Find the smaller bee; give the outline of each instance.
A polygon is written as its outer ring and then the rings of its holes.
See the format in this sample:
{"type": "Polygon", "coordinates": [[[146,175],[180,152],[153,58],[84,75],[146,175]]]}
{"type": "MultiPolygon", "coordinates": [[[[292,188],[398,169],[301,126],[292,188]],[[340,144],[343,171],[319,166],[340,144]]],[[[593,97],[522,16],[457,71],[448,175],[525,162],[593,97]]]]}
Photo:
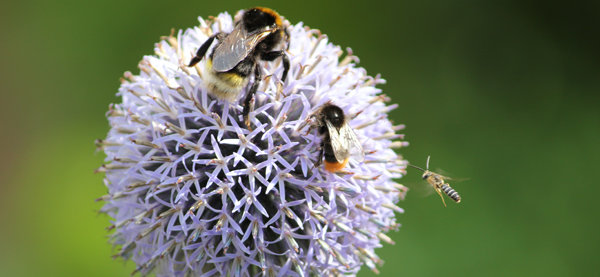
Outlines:
{"type": "Polygon", "coordinates": [[[322,138],[320,148],[319,158],[315,164],[315,167],[319,166],[324,158],[325,170],[332,172],[337,172],[343,169],[347,165],[350,156],[355,156],[357,161],[363,161],[364,155],[362,147],[352,128],[349,126],[348,121],[342,109],[336,105],[329,102],[316,109],[316,110],[309,115],[307,120],[299,126],[298,130],[303,129],[306,124],[312,121],[308,131],[309,133],[314,127],[318,128],[318,133],[322,138]]]}
{"type": "Polygon", "coordinates": [[[246,125],[250,127],[249,115],[250,109],[249,105],[254,94],[257,90],[262,77],[261,67],[257,66],[259,61],[273,61],[278,58],[282,59],[284,68],[281,81],[285,82],[289,68],[289,59],[285,52],[289,44],[289,35],[284,25],[282,17],[272,9],[261,7],[256,7],[244,11],[241,18],[235,20],[233,30],[229,33],[217,33],[208,38],[200,47],[188,65],[190,67],[196,65],[205,55],[215,39],[219,40],[207,59],[206,68],[208,73],[206,79],[209,93],[217,98],[231,102],[236,100],[241,91],[248,83],[250,76],[254,73],[254,81],[247,93],[244,100],[243,115],[246,125]]]}
{"type": "Polygon", "coordinates": [[[428,170],[429,166],[430,156],[428,156],[426,166],[426,170],[419,167],[409,164],[408,165],[412,167],[420,170],[424,172],[421,179],[427,180],[428,183],[433,186],[433,187],[440,196],[443,202],[444,206],[446,206],[445,201],[442,195],[442,191],[445,194],[457,203],[461,203],[461,198],[459,194],[452,188],[451,188],[449,184],[445,182],[445,179],[452,179],[428,170]]]}

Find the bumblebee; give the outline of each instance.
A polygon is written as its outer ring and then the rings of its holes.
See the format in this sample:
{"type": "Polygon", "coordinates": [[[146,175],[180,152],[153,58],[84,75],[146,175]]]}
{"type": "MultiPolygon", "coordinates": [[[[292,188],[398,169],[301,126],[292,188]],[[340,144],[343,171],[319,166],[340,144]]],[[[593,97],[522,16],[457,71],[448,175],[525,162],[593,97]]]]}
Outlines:
{"type": "Polygon", "coordinates": [[[241,91],[248,83],[250,76],[254,73],[254,80],[244,99],[243,115],[246,126],[251,127],[248,116],[250,111],[249,105],[254,94],[257,90],[262,77],[261,68],[256,64],[260,61],[273,61],[278,58],[282,59],[284,68],[281,80],[285,82],[289,68],[289,59],[285,51],[289,45],[289,35],[279,14],[273,10],[262,7],[256,7],[244,11],[241,17],[235,21],[233,30],[229,33],[220,32],[213,35],[201,45],[196,54],[189,63],[189,67],[196,65],[203,58],[215,39],[218,41],[206,61],[207,74],[206,79],[209,93],[217,98],[231,102],[236,100],[241,91]]]}
{"type": "Polygon", "coordinates": [[[315,167],[319,166],[324,159],[325,170],[332,172],[337,172],[343,169],[348,163],[350,156],[354,156],[358,162],[364,160],[364,155],[362,147],[352,128],[348,124],[348,120],[340,107],[331,103],[327,103],[312,112],[306,121],[299,126],[298,130],[302,130],[307,123],[312,121],[309,132],[314,128],[318,128],[318,132],[322,139],[321,142],[319,156],[317,161],[315,167]]]}
{"type": "Polygon", "coordinates": [[[429,166],[430,156],[428,156],[426,166],[426,170],[411,164],[408,165],[412,167],[423,171],[422,179],[427,181],[432,186],[442,199],[444,206],[446,206],[445,201],[442,195],[442,191],[445,194],[457,203],[461,203],[461,196],[444,180],[452,178],[443,176],[434,172],[429,171],[429,166]]]}

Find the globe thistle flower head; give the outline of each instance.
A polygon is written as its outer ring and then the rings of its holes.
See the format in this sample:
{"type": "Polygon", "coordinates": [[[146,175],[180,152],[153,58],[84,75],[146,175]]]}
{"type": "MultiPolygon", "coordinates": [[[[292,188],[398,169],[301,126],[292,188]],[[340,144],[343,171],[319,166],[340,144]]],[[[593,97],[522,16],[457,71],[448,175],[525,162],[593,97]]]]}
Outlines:
{"type": "Polygon", "coordinates": [[[186,66],[199,46],[215,32],[230,32],[234,26],[231,16],[224,13],[209,20],[199,19],[201,25],[164,38],[155,46],[155,55],[145,56],[139,65],[140,74],[125,73],[119,92],[123,103],[111,105],[107,114],[111,126],[106,139],[96,142],[107,155],[106,163],[97,170],[104,172],[108,194],[100,198],[106,202],[102,210],[113,218],[111,241],[120,248],[117,257],[133,260],[137,266],[135,273],[147,274],[153,272],[160,276],[218,275],[237,276],[262,276],[354,275],[363,264],[375,271],[381,262],[374,251],[383,242],[394,243],[384,232],[398,228],[394,213],[403,211],[394,204],[405,195],[406,188],[392,181],[405,173],[406,162],[391,149],[408,145],[396,131],[403,129],[403,125],[393,126],[386,114],[397,106],[385,104],[389,99],[375,86],[384,82],[379,76],[369,77],[364,69],[356,66],[357,59],[349,49],[345,57],[339,46],[330,43],[325,35],[302,24],[288,25],[290,69],[287,80],[281,82],[282,62],[258,62],[264,77],[260,82],[250,115],[252,129],[246,128],[242,116],[242,100],[228,101],[214,99],[207,90],[205,59],[192,68],[186,66]],[[342,172],[332,173],[314,165],[318,158],[322,137],[316,132],[297,131],[298,127],[306,123],[311,113],[325,103],[333,103],[343,109],[365,152],[365,160],[361,162],[352,159],[342,172]]]}

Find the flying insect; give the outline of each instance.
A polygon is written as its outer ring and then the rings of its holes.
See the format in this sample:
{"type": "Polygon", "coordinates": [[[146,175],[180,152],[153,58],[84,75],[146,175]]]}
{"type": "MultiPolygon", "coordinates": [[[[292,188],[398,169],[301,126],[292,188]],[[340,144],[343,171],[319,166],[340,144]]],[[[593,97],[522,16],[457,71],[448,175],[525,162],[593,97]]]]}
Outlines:
{"type": "Polygon", "coordinates": [[[244,123],[250,128],[250,122],[249,117],[251,100],[256,91],[263,76],[261,68],[257,65],[259,61],[273,61],[281,57],[284,70],[280,81],[285,82],[289,68],[289,59],[285,51],[289,45],[289,35],[280,15],[272,9],[261,7],[256,7],[244,11],[241,17],[235,21],[233,30],[229,33],[219,32],[208,38],[200,47],[187,66],[191,67],[200,62],[216,38],[217,42],[207,59],[205,65],[208,73],[205,80],[210,94],[217,98],[231,102],[235,101],[242,90],[248,83],[251,75],[254,74],[254,80],[244,99],[243,110],[244,123]]]}
{"type": "Polygon", "coordinates": [[[442,191],[445,194],[457,203],[461,203],[461,198],[459,194],[446,182],[446,179],[452,179],[439,174],[438,174],[429,170],[429,166],[430,156],[428,156],[426,164],[426,169],[423,169],[417,166],[410,164],[407,165],[420,170],[423,171],[422,179],[427,181],[432,186],[442,199],[444,206],[446,206],[444,198],[442,195],[442,191]]]}
{"type": "Polygon", "coordinates": [[[353,130],[349,125],[343,110],[338,106],[328,102],[315,110],[304,123],[299,126],[298,130],[302,130],[307,123],[313,121],[309,128],[309,133],[313,128],[317,128],[318,132],[322,139],[321,142],[319,156],[317,161],[315,167],[319,166],[324,161],[326,171],[333,172],[337,172],[343,169],[347,164],[352,155],[360,162],[364,159],[364,153],[361,144],[353,130]]]}

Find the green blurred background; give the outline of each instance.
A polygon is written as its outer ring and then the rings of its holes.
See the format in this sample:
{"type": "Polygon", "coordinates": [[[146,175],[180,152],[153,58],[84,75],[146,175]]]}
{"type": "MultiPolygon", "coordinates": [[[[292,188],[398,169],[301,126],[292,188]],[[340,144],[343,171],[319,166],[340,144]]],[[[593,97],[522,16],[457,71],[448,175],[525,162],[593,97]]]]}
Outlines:
{"type": "MultiPolygon", "coordinates": [[[[554,4],[546,1],[346,1],[337,3],[311,0],[290,2],[158,1],[3,1],[0,13],[1,40],[0,49],[1,122],[0,193],[0,276],[127,276],[133,269],[133,264],[111,259],[112,250],[105,237],[109,218],[95,214],[101,205],[92,200],[105,193],[101,175],[92,173],[102,162],[103,153],[94,153],[94,139],[104,137],[109,127],[104,116],[108,103],[121,101],[115,96],[123,71],[138,72],[137,63],[143,55],[152,53],[154,43],[173,28],[185,28],[197,25],[197,16],[207,16],[257,5],[273,7],[293,23],[300,21],[327,34],[333,43],[352,48],[370,74],[381,73],[388,83],[381,88],[400,105],[391,118],[407,125],[406,134],[412,146],[400,150],[407,160],[423,166],[427,155],[432,154],[432,166],[470,180],[452,184],[463,196],[463,202],[444,208],[437,195],[423,196],[418,172],[413,170],[401,182],[414,188],[400,205],[407,211],[398,217],[403,227],[391,236],[398,244],[377,250],[386,263],[381,269],[381,276],[588,276],[597,274],[597,258],[600,251],[597,200],[599,189],[595,172],[600,164],[600,85],[599,2],[554,4]]],[[[366,268],[358,275],[373,276],[366,268]]]]}

